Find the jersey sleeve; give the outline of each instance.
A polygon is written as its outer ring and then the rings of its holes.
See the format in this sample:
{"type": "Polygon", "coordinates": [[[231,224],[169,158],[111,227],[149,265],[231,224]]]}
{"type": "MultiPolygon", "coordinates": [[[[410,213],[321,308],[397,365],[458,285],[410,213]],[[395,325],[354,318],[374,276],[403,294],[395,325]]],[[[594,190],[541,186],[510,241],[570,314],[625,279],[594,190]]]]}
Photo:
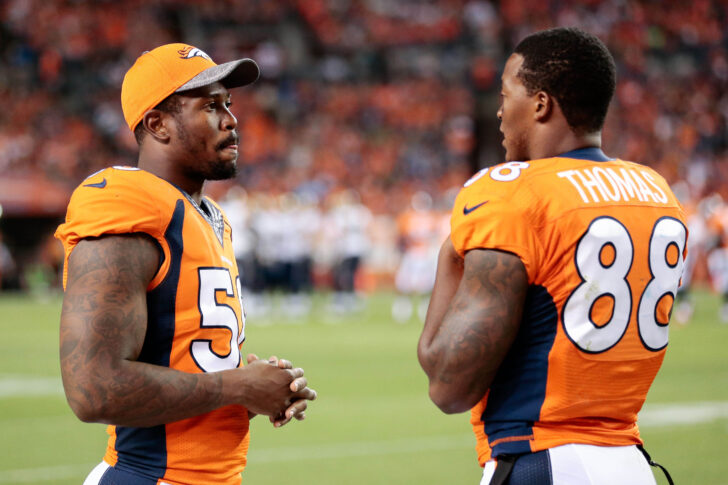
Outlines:
{"type": "Polygon", "coordinates": [[[63,244],[65,253],[64,276],[64,288],[67,280],[68,258],[78,242],[83,239],[115,234],[146,233],[158,240],[163,239],[163,231],[160,212],[144,188],[143,181],[134,172],[106,169],[87,178],[73,193],[67,209],[65,222],[57,228],[55,235],[63,244]]]}
{"type": "Polygon", "coordinates": [[[474,249],[495,249],[513,253],[521,259],[529,277],[529,283],[534,282],[541,252],[541,245],[534,230],[529,204],[535,202],[521,180],[503,182],[492,180],[486,176],[464,187],[457,196],[451,216],[451,240],[458,254],[463,257],[467,251],[474,249]]]}

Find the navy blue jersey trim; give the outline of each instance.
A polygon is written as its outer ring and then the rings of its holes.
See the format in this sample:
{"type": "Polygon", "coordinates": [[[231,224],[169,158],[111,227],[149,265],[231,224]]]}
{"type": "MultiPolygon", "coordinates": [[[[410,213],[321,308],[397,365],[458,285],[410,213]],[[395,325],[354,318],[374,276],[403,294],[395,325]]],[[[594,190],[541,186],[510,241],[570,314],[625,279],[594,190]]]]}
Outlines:
{"type": "Polygon", "coordinates": [[[176,296],[180,274],[180,270],[183,248],[182,232],[185,213],[185,208],[183,200],[177,200],[173,214],[164,236],[170,250],[170,264],[167,274],[162,282],[147,295],[148,326],[143,346],[138,360],[158,365],[169,366],[169,361],[175,329],[175,314],[176,296]]]}
{"type": "Polygon", "coordinates": [[[558,155],[559,158],[568,158],[575,159],[588,160],[601,162],[608,161],[612,161],[616,159],[610,158],[605,155],[601,148],[595,147],[587,147],[574,150],[558,155]]]}
{"type": "Polygon", "coordinates": [[[531,285],[527,292],[523,315],[519,331],[513,344],[500,367],[490,388],[486,408],[482,416],[485,432],[493,449],[493,457],[505,453],[511,454],[529,452],[531,439],[533,434],[532,426],[539,418],[542,405],[545,399],[548,370],[548,356],[553,345],[558,326],[558,313],[552,297],[543,286],[531,285]]]}
{"type": "MultiPolygon", "coordinates": [[[[185,214],[184,200],[178,200],[171,219],[165,233],[165,237],[170,249],[170,264],[168,272],[163,281],[154,289],[147,293],[147,310],[148,320],[145,338],[138,361],[168,367],[175,330],[175,317],[176,297],[180,274],[180,270],[183,248],[182,232],[185,214]]],[[[163,478],[167,465],[166,432],[164,425],[145,428],[116,426],[116,448],[118,455],[117,469],[129,471],[149,477],[163,478]]]]}

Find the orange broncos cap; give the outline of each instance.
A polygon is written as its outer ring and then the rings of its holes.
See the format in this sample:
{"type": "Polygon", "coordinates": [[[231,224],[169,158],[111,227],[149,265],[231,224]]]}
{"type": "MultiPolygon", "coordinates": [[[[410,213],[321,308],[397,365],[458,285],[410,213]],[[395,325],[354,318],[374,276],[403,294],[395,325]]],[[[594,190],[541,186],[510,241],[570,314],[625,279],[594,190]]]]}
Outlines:
{"type": "Polygon", "coordinates": [[[252,83],[259,78],[259,69],[254,60],[245,58],[218,65],[203,51],[187,44],[175,43],[164,45],[143,53],[125,75],[121,90],[121,101],[123,113],[129,128],[133,131],[146,112],[154,107],[172,93],[186,91],[208,85],[220,81],[227,88],[238,87],[252,83]]]}

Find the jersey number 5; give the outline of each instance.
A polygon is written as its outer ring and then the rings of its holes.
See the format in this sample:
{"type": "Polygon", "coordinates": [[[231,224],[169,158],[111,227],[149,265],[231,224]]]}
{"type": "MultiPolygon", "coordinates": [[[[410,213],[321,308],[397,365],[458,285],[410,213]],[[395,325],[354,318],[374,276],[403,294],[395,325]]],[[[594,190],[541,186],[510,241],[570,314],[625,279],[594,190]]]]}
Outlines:
{"type": "MultiPolygon", "coordinates": [[[[565,331],[570,340],[581,350],[588,353],[601,353],[616,345],[626,332],[631,317],[633,303],[632,292],[627,279],[635,256],[633,243],[629,231],[622,223],[612,217],[599,217],[592,222],[577,244],[575,259],[575,265],[582,282],[569,296],[563,310],[562,318],[565,331]],[[598,300],[611,299],[611,316],[608,321],[597,324],[593,318],[598,300]]],[[[683,257],[687,236],[686,228],[678,219],[663,216],[654,224],[650,238],[648,260],[651,277],[640,293],[637,311],[637,321],[639,336],[644,347],[652,351],[659,351],[668,344],[668,321],[659,321],[658,309],[674,300],[683,270],[683,257]]]]}
{"type": "MultiPolygon", "coordinates": [[[[192,341],[190,351],[193,358],[198,367],[206,372],[212,372],[235,368],[240,364],[240,354],[239,345],[244,339],[244,315],[243,319],[243,331],[239,333],[239,324],[238,313],[229,305],[217,302],[217,293],[224,291],[228,297],[235,297],[230,271],[226,268],[199,268],[199,297],[198,301],[200,316],[200,327],[204,329],[226,329],[230,331],[230,339],[222,348],[229,346],[229,352],[225,354],[220,354],[214,351],[212,339],[197,339],[192,341]]],[[[240,295],[240,282],[238,277],[237,286],[238,295],[240,295]]],[[[239,307],[242,312],[242,301],[239,307]]]]}

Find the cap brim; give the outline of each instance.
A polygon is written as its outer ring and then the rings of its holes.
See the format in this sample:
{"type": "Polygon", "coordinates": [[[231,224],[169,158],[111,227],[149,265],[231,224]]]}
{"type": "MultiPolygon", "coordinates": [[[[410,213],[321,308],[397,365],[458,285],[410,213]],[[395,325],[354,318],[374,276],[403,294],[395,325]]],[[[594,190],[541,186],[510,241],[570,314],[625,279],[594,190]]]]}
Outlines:
{"type": "Polygon", "coordinates": [[[239,87],[253,83],[258,79],[260,73],[258,65],[251,59],[245,58],[214,66],[204,70],[178,88],[175,92],[187,91],[209,85],[216,82],[220,82],[227,88],[239,87]]]}

